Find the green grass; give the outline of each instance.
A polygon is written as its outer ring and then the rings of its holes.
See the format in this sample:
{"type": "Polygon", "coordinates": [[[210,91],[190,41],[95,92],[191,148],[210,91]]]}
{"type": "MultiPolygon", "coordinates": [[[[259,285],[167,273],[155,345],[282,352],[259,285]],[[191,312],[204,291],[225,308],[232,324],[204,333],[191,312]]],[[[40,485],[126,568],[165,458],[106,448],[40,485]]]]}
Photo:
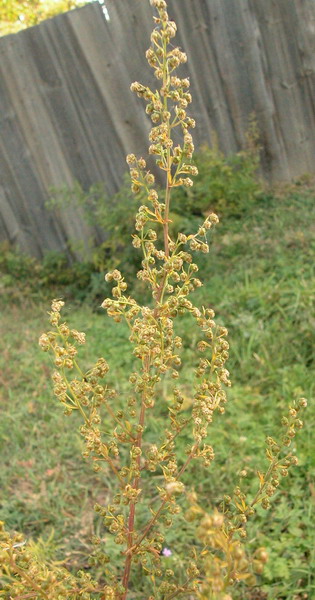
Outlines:
{"type": "MultiPolygon", "coordinates": [[[[313,219],[314,193],[295,187],[284,196],[260,199],[243,220],[229,219],[217,228],[213,238],[210,255],[201,261],[201,276],[205,284],[195,295],[195,303],[214,307],[218,320],[228,326],[231,351],[229,366],[233,383],[225,416],[215,418],[210,439],[216,453],[216,460],[210,470],[192,469],[185,481],[196,489],[205,505],[214,506],[238,481],[238,474],[245,465],[248,472],[248,486],[253,485],[255,470],[264,468],[264,438],[277,433],[282,414],[292,399],[303,395],[311,399],[314,387],[314,358],[315,240],[313,219]]],[[[1,392],[0,449],[2,458],[0,468],[0,517],[11,528],[23,531],[26,535],[46,539],[43,551],[49,556],[65,557],[71,567],[86,567],[91,535],[101,527],[93,512],[93,503],[104,501],[111,490],[111,479],[98,477],[80,457],[82,445],[77,429],[79,421],[76,415],[67,419],[52,396],[50,380],[51,365],[49,356],[41,352],[37,344],[38,335],[47,328],[47,303],[29,303],[25,297],[20,304],[3,304],[0,319],[0,374],[1,392]]],[[[279,491],[270,511],[261,511],[250,527],[250,544],[266,546],[271,557],[260,582],[268,600],[298,600],[315,598],[314,509],[315,498],[314,405],[311,401],[305,417],[305,427],[297,439],[299,466],[293,469],[279,491]]],[[[123,392],[134,361],[129,350],[128,333],[123,324],[115,324],[101,312],[94,312],[86,305],[68,305],[64,315],[73,327],[86,332],[88,341],[82,352],[82,360],[87,368],[98,356],[105,355],[111,367],[110,379],[123,392]]],[[[183,363],[192,364],[195,331],[189,318],[183,317],[181,325],[184,330],[183,363]]],[[[181,526],[169,533],[168,544],[174,551],[174,560],[178,560],[188,545],[182,534],[183,522],[179,521],[181,526]]],[[[181,373],[188,393],[192,382],[192,370],[190,366],[181,373]]],[[[149,436],[158,435],[158,427],[154,421],[150,424],[149,436]]],[[[258,596],[251,592],[247,597],[253,600],[258,596]]],[[[184,453],[184,438],[179,449],[184,453]]]]}

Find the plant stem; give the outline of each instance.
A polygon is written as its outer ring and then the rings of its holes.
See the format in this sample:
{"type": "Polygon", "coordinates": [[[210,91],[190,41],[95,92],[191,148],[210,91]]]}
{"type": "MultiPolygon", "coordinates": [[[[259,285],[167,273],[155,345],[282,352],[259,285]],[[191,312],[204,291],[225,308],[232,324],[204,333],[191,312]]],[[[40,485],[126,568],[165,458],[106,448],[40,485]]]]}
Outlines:
{"type": "MultiPolygon", "coordinates": [[[[125,591],[122,596],[121,600],[126,600],[130,575],[131,566],[133,554],[131,551],[133,545],[134,529],[136,506],[136,502],[131,502],[128,523],[127,548],[125,564],[122,583],[125,591]]],[[[142,395],[142,401],[139,419],[139,431],[135,447],[141,450],[142,444],[142,437],[145,419],[146,408],[145,403],[146,396],[144,391],[142,395]]],[[[137,457],[137,466],[139,474],[134,479],[133,484],[133,488],[137,490],[139,489],[140,481],[141,477],[140,472],[140,453],[137,457]]],[[[150,362],[149,357],[147,357],[144,366],[144,372],[148,373],[150,368],[150,362]]]]}
{"type": "Polygon", "coordinates": [[[170,594],[172,595],[167,596],[165,600],[170,600],[174,598],[178,595],[182,593],[189,593],[196,590],[192,590],[186,589],[185,591],[185,587],[188,586],[192,579],[191,577],[186,580],[186,581],[179,589],[172,593],[170,594]]]}
{"type": "MultiPolygon", "coordinates": [[[[167,495],[167,496],[162,502],[159,508],[152,519],[148,522],[141,536],[137,541],[135,545],[126,552],[134,553],[139,546],[152,528],[162,511],[167,501],[170,499],[171,495],[167,495]]],[[[179,480],[181,476],[184,472],[193,458],[195,450],[197,449],[198,443],[196,443],[187,459],[177,475],[176,480],[179,480]]]]}
{"type": "Polygon", "coordinates": [[[116,476],[120,482],[123,487],[125,485],[125,481],[124,480],[120,474],[118,469],[115,466],[111,459],[112,458],[106,457],[104,455],[104,460],[109,464],[116,476]]]}
{"type": "MultiPolygon", "coordinates": [[[[125,564],[122,583],[125,590],[120,600],[126,600],[130,575],[131,565],[134,551],[150,529],[162,510],[166,500],[165,500],[156,514],[154,518],[153,522],[149,523],[148,528],[140,539],[136,546],[134,546],[134,530],[136,507],[136,502],[131,502],[128,523],[127,547],[125,564]]],[[[164,211],[163,228],[164,250],[166,258],[169,258],[169,219],[170,201],[172,182],[171,166],[172,165],[170,148],[167,149],[166,174],[165,209],[164,211]]],[[[141,450],[142,442],[142,436],[145,419],[145,413],[146,409],[145,404],[146,396],[144,391],[142,395],[142,402],[139,420],[139,432],[135,446],[141,450]]],[[[169,75],[167,59],[167,45],[164,38],[163,43],[163,87],[167,87],[169,83],[169,75]]],[[[163,296],[164,289],[167,279],[167,272],[165,271],[155,299],[156,306],[154,312],[154,317],[156,317],[158,312],[158,304],[163,296]]],[[[138,474],[134,479],[132,487],[138,491],[141,477],[140,458],[140,453],[137,457],[138,474]]],[[[144,363],[143,373],[149,373],[150,367],[150,357],[147,356],[144,363]]],[[[180,472],[179,477],[190,461],[189,456],[183,468],[180,472]]],[[[168,137],[170,137],[171,131],[170,119],[168,122],[168,137]]],[[[164,100],[164,108],[167,112],[167,98],[165,95],[164,100]]]]}
{"type": "Polygon", "coordinates": [[[280,453],[277,454],[277,455],[271,463],[266,473],[265,478],[263,485],[261,485],[256,494],[249,507],[253,507],[257,502],[260,496],[266,487],[269,482],[269,478],[272,473],[273,472],[275,467],[278,463],[278,458],[280,453]]]}
{"type": "Polygon", "coordinates": [[[170,171],[170,160],[168,156],[168,162],[167,181],[166,188],[165,203],[164,222],[163,226],[164,242],[165,253],[166,257],[169,257],[169,220],[170,198],[170,190],[171,192],[170,180],[171,176],[170,171]]]}

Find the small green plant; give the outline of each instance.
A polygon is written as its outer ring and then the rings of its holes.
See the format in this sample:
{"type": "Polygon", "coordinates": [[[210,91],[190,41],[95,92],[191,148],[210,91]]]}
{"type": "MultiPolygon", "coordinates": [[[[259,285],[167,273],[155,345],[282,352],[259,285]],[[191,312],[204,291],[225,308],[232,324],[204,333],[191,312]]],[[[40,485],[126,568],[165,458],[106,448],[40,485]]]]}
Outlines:
{"type": "Polygon", "coordinates": [[[130,188],[130,177],[128,173],[124,180],[118,192],[110,197],[107,192],[103,183],[93,184],[86,193],[78,182],[74,182],[73,188],[53,188],[47,206],[51,211],[57,207],[60,211],[65,205],[74,208],[79,206],[86,221],[90,225],[95,226],[102,231],[104,239],[101,243],[96,243],[94,239],[90,239],[90,261],[95,272],[104,273],[104,271],[116,268],[123,270],[127,278],[134,279],[141,262],[138,251],[126,244],[126,240],[130,239],[134,228],[134,216],[139,204],[139,198],[135,197],[130,188]]]}
{"type": "Polygon", "coordinates": [[[0,287],[2,303],[13,300],[18,303],[26,295],[34,300],[51,297],[52,293],[62,293],[68,297],[73,297],[79,300],[84,300],[88,295],[94,299],[97,295],[99,286],[93,288],[93,276],[98,277],[99,273],[95,269],[92,263],[86,262],[75,262],[70,264],[66,253],[50,251],[45,254],[42,260],[38,260],[23,253],[7,244],[3,244],[0,248],[0,272],[1,280],[0,287]]]}
{"type": "Polygon", "coordinates": [[[194,252],[208,253],[207,234],[219,221],[216,213],[209,213],[195,233],[170,233],[171,196],[180,185],[190,190],[198,170],[192,161],[194,147],[190,130],[196,124],[186,111],[191,99],[188,80],[177,77],[176,68],[186,61],[186,54],[170,43],[176,32],[176,24],[169,20],[165,0],[150,0],[157,11],[156,24],[146,56],[160,84],[160,90],[153,91],[136,81],[130,88],[147,101],[146,110],[152,120],[149,152],[165,175],[165,189],[162,199],[155,186],[155,178],[146,166],[146,161],[131,154],[126,158],[130,169],[133,193],[146,198],[137,211],[133,247],[142,251],[142,265],[137,277],[151,290],[152,300],[146,307],[127,294],[127,283],[117,268],[106,274],[106,281],[113,284],[112,297],[103,301],[102,306],[116,323],[126,322],[135,366],[120,394],[107,381],[109,366],[103,357],[87,370],[81,368],[78,359],[79,349],[85,342],[85,334],[70,327],[61,318],[62,300],[53,300],[50,315],[51,330],[41,336],[40,345],[44,351],[53,351],[55,366],[53,375],[54,391],[66,415],[78,414],[82,420],[80,432],[84,440],[83,456],[93,464],[93,470],[101,476],[109,471],[112,476],[112,491],[107,503],[97,503],[94,510],[102,519],[105,532],[93,537],[94,551],[89,560],[99,576],[83,571],[76,576],[60,566],[45,564],[23,540],[20,534],[9,535],[2,527],[0,534],[0,575],[3,585],[0,596],[6,599],[41,598],[48,600],[124,600],[141,597],[147,600],[167,600],[184,596],[204,600],[231,600],[233,591],[240,583],[254,586],[269,556],[264,547],[252,550],[246,544],[247,522],[259,506],[267,510],[281,480],[297,462],[292,443],[298,430],[302,428],[301,414],[307,403],[303,397],[292,403],[282,421],[283,432],[277,440],[268,435],[266,451],[268,467],[259,473],[255,491],[246,487],[246,469],[241,469],[239,485],[217,502],[201,503],[195,490],[185,488],[187,470],[194,468],[197,477],[205,468],[213,470],[214,452],[209,434],[217,417],[225,412],[226,388],[230,386],[229,373],[225,366],[229,348],[226,328],[214,320],[215,314],[211,308],[195,306],[190,298],[194,291],[202,286],[193,257],[194,252]],[[182,361],[183,332],[179,332],[183,315],[189,315],[196,325],[194,387],[189,399],[185,398],[180,382],[185,368],[182,361]],[[187,530],[187,552],[180,560],[169,562],[172,552],[167,546],[167,533],[180,526],[187,530]],[[147,426],[158,418],[160,423],[159,430],[147,426]],[[184,460],[178,448],[185,446],[184,460]]]}
{"type": "Polygon", "coordinates": [[[15,249],[10,247],[6,242],[0,245],[0,263],[1,283],[3,287],[13,286],[16,282],[22,280],[24,281],[30,278],[34,272],[36,262],[34,258],[28,256],[24,256],[15,249]]]}
{"type": "Polygon", "coordinates": [[[257,176],[260,160],[259,132],[254,117],[251,117],[246,135],[246,147],[241,151],[226,157],[219,147],[217,137],[213,133],[213,143],[211,148],[203,146],[195,156],[195,163],[198,169],[198,173],[193,188],[180,188],[174,192],[173,211],[184,214],[190,213],[200,216],[210,210],[214,210],[225,217],[241,217],[250,207],[262,193],[262,184],[257,176]]]}

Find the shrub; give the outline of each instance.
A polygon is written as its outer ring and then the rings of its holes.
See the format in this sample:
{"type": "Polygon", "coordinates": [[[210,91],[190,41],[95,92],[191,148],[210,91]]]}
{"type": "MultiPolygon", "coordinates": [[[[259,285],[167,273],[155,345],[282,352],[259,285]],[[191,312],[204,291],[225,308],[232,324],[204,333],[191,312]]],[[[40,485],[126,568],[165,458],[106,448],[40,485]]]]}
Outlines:
{"type": "Polygon", "coordinates": [[[259,167],[259,154],[260,148],[258,144],[259,134],[255,120],[251,118],[246,137],[246,145],[245,149],[234,154],[227,156],[219,149],[218,142],[215,134],[213,134],[214,142],[212,147],[203,146],[195,157],[195,163],[198,169],[198,173],[193,188],[180,188],[174,190],[173,211],[184,215],[191,214],[200,216],[210,210],[214,210],[220,215],[227,217],[240,217],[252,206],[256,199],[262,192],[262,185],[256,173],[259,167]]]}
{"type": "Polygon", "coordinates": [[[46,253],[41,261],[22,253],[16,248],[3,244],[0,251],[1,295],[2,302],[23,300],[26,294],[35,300],[51,297],[52,292],[62,293],[68,297],[82,300],[89,296],[94,299],[97,295],[97,291],[93,276],[94,267],[92,263],[84,262],[85,263],[76,262],[70,265],[66,253],[50,251],[46,253]]]}

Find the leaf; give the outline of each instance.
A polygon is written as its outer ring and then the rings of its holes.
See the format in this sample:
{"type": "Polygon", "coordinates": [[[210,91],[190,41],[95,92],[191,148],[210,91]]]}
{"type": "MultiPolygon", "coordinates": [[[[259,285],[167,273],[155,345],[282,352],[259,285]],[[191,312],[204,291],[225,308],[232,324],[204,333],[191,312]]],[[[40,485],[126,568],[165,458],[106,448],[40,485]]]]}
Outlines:
{"type": "Polygon", "coordinates": [[[263,486],[265,482],[265,477],[263,472],[262,474],[259,470],[257,473],[257,474],[260,484],[261,488],[263,486]]]}

